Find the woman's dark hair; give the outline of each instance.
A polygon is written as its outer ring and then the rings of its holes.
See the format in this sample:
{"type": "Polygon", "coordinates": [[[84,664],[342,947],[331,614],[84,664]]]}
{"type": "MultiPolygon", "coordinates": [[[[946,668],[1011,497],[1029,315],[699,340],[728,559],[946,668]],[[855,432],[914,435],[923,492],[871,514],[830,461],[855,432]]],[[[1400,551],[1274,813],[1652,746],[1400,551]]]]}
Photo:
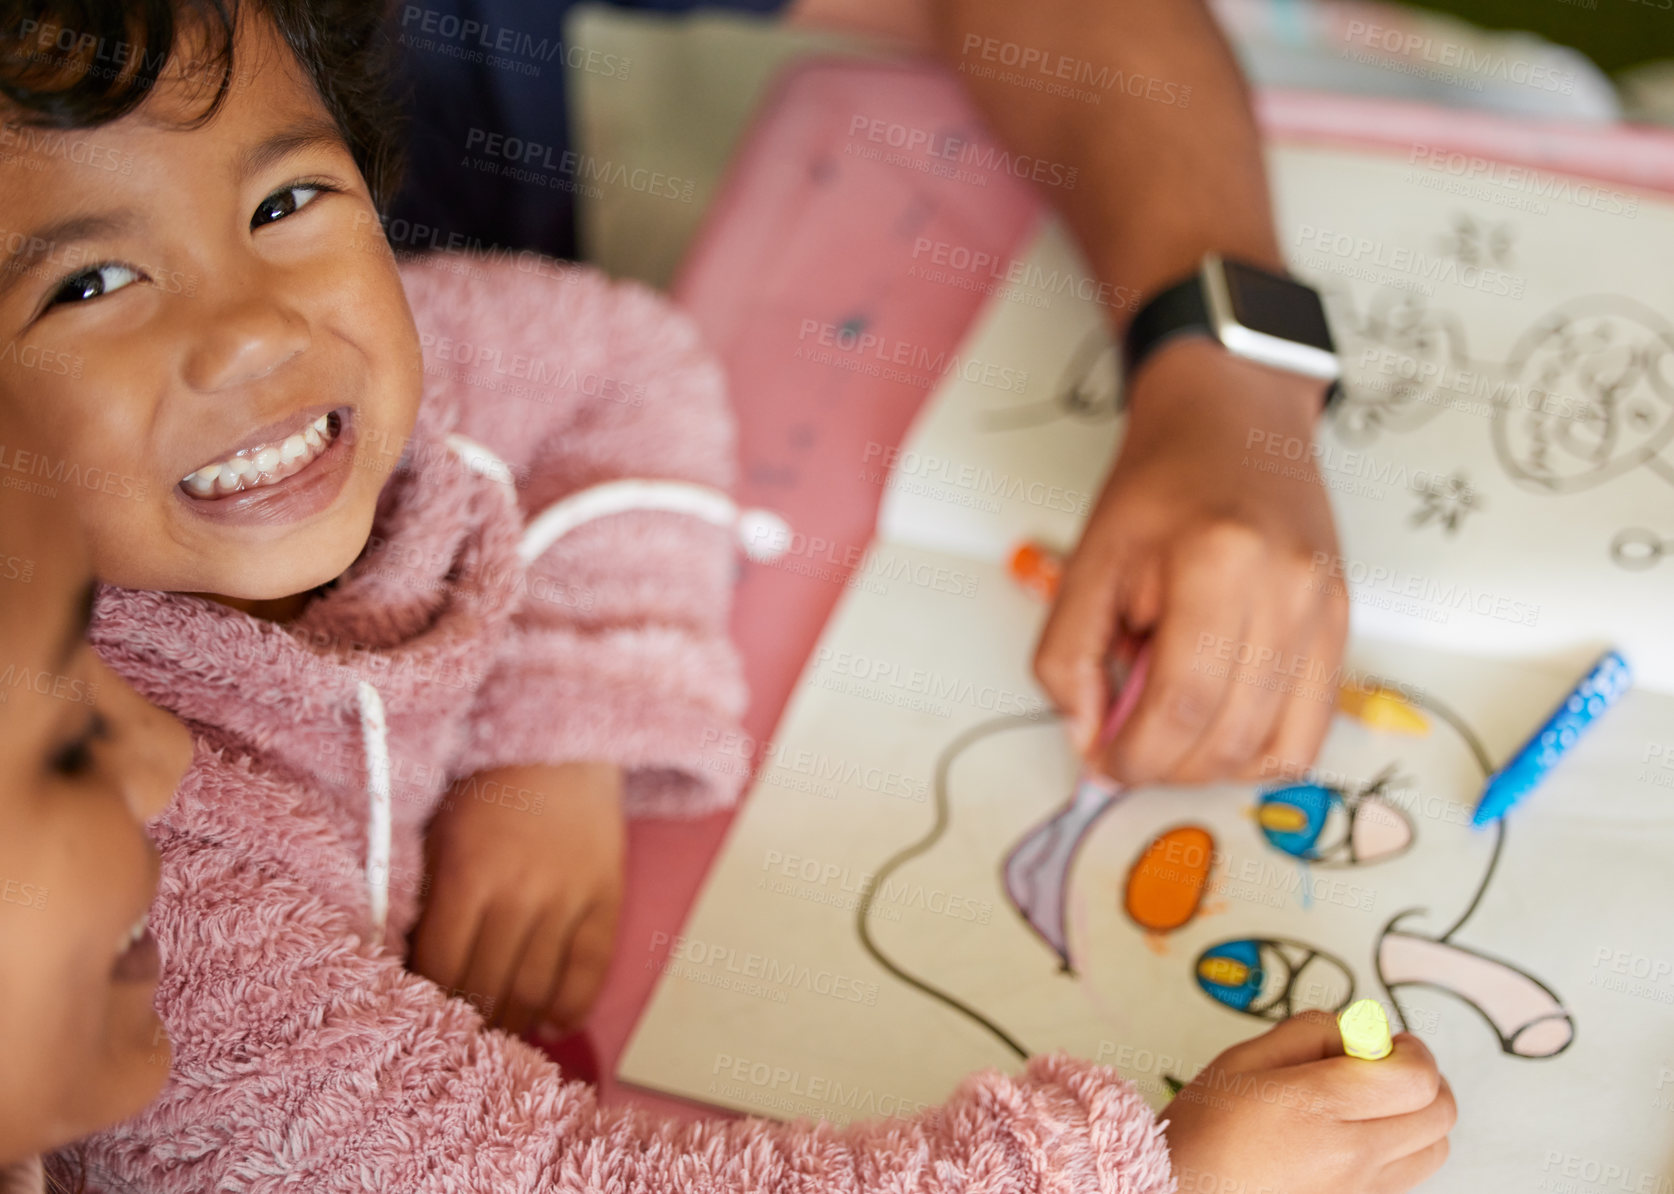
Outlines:
{"type": "Polygon", "coordinates": [[[28,3],[0,0],[0,121],[54,129],[91,128],[113,121],[141,105],[159,80],[191,76],[214,88],[195,124],[209,121],[218,111],[235,79],[233,35],[243,8],[251,7],[271,20],[316,89],[343,136],[380,211],[385,210],[400,180],[402,112],[392,86],[395,53],[381,0],[34,0],[28,3]],[[179,57],[189,41],[193,58],[183,62],[179,57]]]}

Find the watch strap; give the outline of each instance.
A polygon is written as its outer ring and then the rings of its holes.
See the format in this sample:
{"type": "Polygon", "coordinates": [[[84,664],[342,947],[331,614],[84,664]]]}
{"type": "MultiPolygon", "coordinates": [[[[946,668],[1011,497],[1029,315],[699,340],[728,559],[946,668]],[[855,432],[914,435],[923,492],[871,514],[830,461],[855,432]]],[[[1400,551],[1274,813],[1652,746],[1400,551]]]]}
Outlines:
{"type": "MultiPolygon", "coordinates": [[[[1147,302],[1130,322],[1123,342],[1123,373],[1124,381],[1122,405],[1126,404],[1126,381],[1135,375],[1145,360],[1169,340],[1182,335],[1204,335],[1219,341],[1211,320],[1202,274],[1197,271],[1160,292],[1147,302]]],[[[1325,392],[1322,409],[1329,411],[1342,395],[1340,381],[1332,381],[1325,392]]]]}
{"type": "Polygon", "coordinates": [[[1143,362],[1165,342],[1178,335],[1199,334],[1214,337],[1206,295],[1200,273],[1194,273],[1157,294],[1135,315],[1128,327],[1124,341],[1124,376],[1130,378],[1137,372],[1143,362]]]}

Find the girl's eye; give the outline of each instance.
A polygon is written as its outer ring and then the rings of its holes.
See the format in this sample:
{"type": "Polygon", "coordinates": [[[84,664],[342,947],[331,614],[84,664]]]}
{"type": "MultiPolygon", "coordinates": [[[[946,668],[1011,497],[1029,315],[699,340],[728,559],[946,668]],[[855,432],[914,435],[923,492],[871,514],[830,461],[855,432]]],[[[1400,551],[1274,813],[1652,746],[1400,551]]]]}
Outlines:
{"type": "Polygon", "coordinates": [[[311,203],[319,194],[337,189],[323,184],[310,183],[306,184],[293,184],[282,188],[266,198],[258,206],[251,219],[251,229],[283,219],[311,203]]]}
{"type": "Polygon", "coordinates": [[[82,775],[91,767],[93,758],[93,744],[108,737],[108,724],[100,714],[94,713],[90,719],[87,728],[74,740],[60,748],[53,756],[51,763],[53,770],[65,777],[72,778],[82,775]]]}
{"type": "Polygon", "coordinates": [[[51,297],[47,306],[83,302],[118,290],[139,279],[139,272],[125,265],[109,263],[93,267],[65,279],[51,297]]]}

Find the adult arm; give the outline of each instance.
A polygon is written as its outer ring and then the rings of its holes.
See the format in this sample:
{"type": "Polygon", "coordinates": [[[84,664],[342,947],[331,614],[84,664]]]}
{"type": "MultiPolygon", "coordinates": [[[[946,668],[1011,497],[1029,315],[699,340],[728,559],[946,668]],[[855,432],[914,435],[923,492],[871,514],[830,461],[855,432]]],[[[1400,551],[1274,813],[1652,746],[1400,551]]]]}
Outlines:
{"type": "MultiPolygon", "coordinates": [[[[1337,544],[1326,490],[1309,451],[1323,386],[1233,357],[1206,339],[1182,339],[1154,354],[1128,385],[1129,410],[1122,446],[1065,575],[1036,657],[1037,676],[1068,717],[1077,745],[1113,775],[1132,782],[1286,773],[1311,763],[1330,721],[1347,623],[1347,593],[1329,578],[1337,544]],[[1134,714],[1107,749],[1094,744],[1099,722],[1112,697],[1104,661],[1123,637],[1144,635],[1155,639],[1149,680],[1134,714]]],[[[1207,250],[1282,269],[1255,121],[1236,61],[1202,0],[930,0],[890,12],[877,0],[800,0],[796,19],[879,32],[933,48],[959,76],[999,139],[1015,151],[1075,169],[1076,185],[1042,192],[1071,226],[1095,271],[1114,293],[1148,296],[1192,271],[1207,250]],[[1015,81],[1024,53],[1099,100],[1052,94],[1015,81]]],[[[1136,307],[1111,310],[1112,332],[1120,336],[1136,307]]]]}

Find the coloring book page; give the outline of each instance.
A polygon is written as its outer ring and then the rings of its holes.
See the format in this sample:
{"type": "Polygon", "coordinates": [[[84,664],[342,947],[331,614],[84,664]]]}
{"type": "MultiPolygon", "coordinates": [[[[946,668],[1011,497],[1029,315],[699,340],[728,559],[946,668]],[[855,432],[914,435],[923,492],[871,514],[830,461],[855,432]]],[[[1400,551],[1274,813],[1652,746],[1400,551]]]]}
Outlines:
{"type": "MultiPolygon", "coordinates": [[[[1348,583],[1355,598],[1350,656],[1337,682],[1397,688],[1423,721],[1423,733],[1376,730],[1340,714],[1312,774],[1301,782],[1123,790],[1081,781],[1061,726],[1028,672],[1045,609],[1007,577],[1002,559],[1022,539],[1072,545],[1119,437],[1115,358],[1095,301],[990,302],[959,355],[1027,372],[1024,391],[984,384],[981,368],[951,371],[897,454],[870,559],[828,624],[761,762],[753,788],[683,932],[658,961],[663,976],[620,1066],[623,1079],[696,1100],[782,1118],[912,1114],[944,1100],[966,1073],[1060,1048],[1116,1067],[1159,1108],[1214,1055],[1296,1011],[1375,997],[1434,1051],[1462,1107],[1449,1164],[1426,1190],[1594,1190],[1589,1174],[1657,1190],[1674,1175],[1674,804],[1674,636],[1665,632],[1674,500],[1664,448],[1674,429],[1669,341],[1654,311],[1674,309],[1674,287],[1643,244],[1674,244],[1674,214],[1637,196],[1632,216],[1581,205],[1543,181],[1460,195],[1388,156],[1280,147],[1270,161],[1294,269],[1326,290],[1348,391],[1321,434],[1318,462],[1339,519],[1343,556],[1321,562],[1321,583],[1348,583]],[[1493,828],[1468,825],[1480,789],[1609,642],[1622,647],[1639,681],[1523,806],[1493,828]],[[1537,195],[1549,210],[1512,209],[1504,197],[1537,195]]],[[[1034,279],[1089,276],[1061,229],[1048,223],[1016,267],[1034,279]]],[[[1247,466],[1287,468],[1300,448],[1252,441],[1247,466]]]]}
{"type": "MultiPolygon", "coordinates": [[[[1494,199],[1544,197],[1545,213],[1520,211],[1423,185],[1454,176],[1392,155],[1280,146],[1269,154],[1280,230],[1293,272],[1322,289],[1345,373],[1345,398],[1322,424],[1315,447],[1251,435],[1245,467],[1291,471],[1311,449],[1338,520],[1341,556],[1320,562],[1320,582],[1350,588],[1356,633],[1512,657],[1614,641],[1633,663],[1638,681],[1674,690],[1674,636],[1665,629],[1674,582],[1674,325],[1674,270],[1646,245],[1674,246],[1674,204],[1530,171],[1522,190],[1471,180],[1494,199]]],[[[896,457],[878,537],[998,561],[1025,537],[1069,548],[1109,464],[1119,434],[1117,363],[1104,308],[1060,291],[1049,308],[1000,299],[989,303],[959,355],[1025,370],[1031,383],[1022,394],[985,384],[979,371],[949,374],[896,457]]],[[[1050,222],[1019,261],[983,269],[1045,287],[1092,274],[1060,226],[1050,222]]]]}
{"type": "Polygon", "coordinates": [[[983,601],[906,580],[852,591],[828,627],[701,897],[662,965],[663,975],[620,1068],[628,1082],[780,1119],[908,1114],[936,1105],[971,1071],[1059,1048],[1115,1066],[1157,1106],[1220,1050],[1296,1011],[1376,996],[1433,1049],[1463,1108],[1439,1191],[1533,1190],[1559,1166],[1603,1158],[1636,1174],[1667,1175],[1674,1045],[1672,771],[1674,698],[1640,690],[1627,693],[1529,802],[1493,831],[1468,827],[1487,769],[1512,751],[1573,683],[1575,668],[1540,670],[1392,644],[1358,643],[1350,674],[1401,684],[1430,718],[1424,737],[1375,732],[1340,716],[1309,785],[1141,789],[1078,808],[1075,759],[1028,676],[1027,657],[1044,612],[990,564],[881,543],[868,575],[955,575],[973,581],[983,601]]]}

